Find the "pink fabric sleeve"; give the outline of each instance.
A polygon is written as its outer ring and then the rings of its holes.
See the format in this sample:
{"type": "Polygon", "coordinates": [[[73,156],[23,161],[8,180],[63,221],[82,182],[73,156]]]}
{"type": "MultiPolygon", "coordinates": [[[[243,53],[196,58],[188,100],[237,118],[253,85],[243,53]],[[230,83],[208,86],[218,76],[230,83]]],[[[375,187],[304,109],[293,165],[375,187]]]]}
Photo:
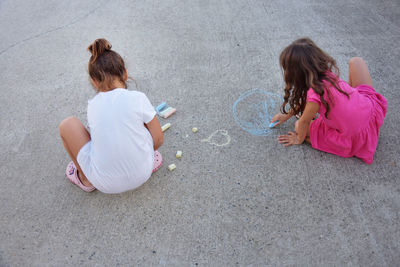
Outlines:
{"type": "Polygon", "coordinates": [[[314,91],[311,87],[307,92],[307,97],[306,102],[313,102],[317,103],[321,105],[321,103],[320,96],[316,93],[314,91]]]}

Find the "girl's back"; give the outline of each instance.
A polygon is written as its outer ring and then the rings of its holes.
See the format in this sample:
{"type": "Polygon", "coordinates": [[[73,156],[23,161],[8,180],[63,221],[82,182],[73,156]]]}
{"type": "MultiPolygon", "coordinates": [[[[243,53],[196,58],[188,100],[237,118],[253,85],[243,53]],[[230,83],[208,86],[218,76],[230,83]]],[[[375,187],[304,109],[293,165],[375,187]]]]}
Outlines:
{"type": "Polygon", "coordinates": [[[340,79],[338,83],[340,89],[347,93],[349,96],[342,93],[337,90],[332,86],[325,82],[326,88],[329,92],[330,97],[329,99],[328,94],[325,90],[324,98],[328,103],[330,107],[330,111],[327,119],[325,115],[326,110],[325,106],[321,104],[320,96],[311,89],[310,88],[307,94],[307,101],[317,102],[320,106],[320,110],[319,113],[326,125],[333,129],[335,129],[343,135],[352,136],[357,134],[367,126],[373,110],[373,102],[366,96],[360,93],[357,89],[353,88],[344,81],[340,79]]]}
{"type": "Polygon", "coordinates": [[[91,132],[92,144],[92,158],[91,171],[96,173],[97,177],[112,177],[114,182],[119,179],[133,179],[139,181],[145,181],[151,173],[153,165],[153,140],[151,135],[147,129],[143,126],[154,118],[155,112],[147,97],[142,93],[135,91],[129,91],[126,89],[118,88],[111,91],[105,92],[100,92],[92,99],[88,101],[88,121],[91,132]]]}
{"type": "Polygon", "coordinates": [[[320,105],[319,115],[321,116],[310,124],[310,140],[313,147],[320,150],[346,157],[356,156],[364,160],[365,163],[371,164],[373,160],[373,155],[376,149],[379,136],[379,128],[383,124],[387,105],[386,99],[375,91],[370,85],[360,85],[356,88],[353,88],[345,82],[340,80],[339,85],[342,90],[348,93],[349,97],[331,87],[327,87],[331,95],[330,100],[325,90],[324,98],[329,104],[331,109],[326,119],[324,105],[321,105],[320,98],[311,88],[307,93],[307,101],[315,102],[320,105]]]}

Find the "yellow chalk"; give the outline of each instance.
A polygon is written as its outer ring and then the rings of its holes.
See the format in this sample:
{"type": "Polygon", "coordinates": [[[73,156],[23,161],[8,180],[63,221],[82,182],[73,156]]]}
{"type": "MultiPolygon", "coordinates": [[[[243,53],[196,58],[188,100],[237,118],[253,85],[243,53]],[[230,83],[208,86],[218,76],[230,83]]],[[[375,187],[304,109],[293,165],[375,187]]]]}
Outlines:
{"type": "Polygon", "coordinates": [[[198,128],[194,127],[192,129],[193,134],[194,132],[195,134],[198,130],[198,128]]]}
{"type": "Polygon", "coordinates": [[[170,164],[168,167],[169,170],[172,171],[176,168],[176,165],[174,164],[170,164]]]}
{"type": "Polygon", "coordinates": [[[182,156],[182,151],[177,151],[176,156],[176,158],[181,158],[182,156]]]}
{"type": "Polygon", "coordinates": [[[161,127],[162,131],[163,132],[170,128],[171,124],[172,123],[167,123],[161,127]]]}

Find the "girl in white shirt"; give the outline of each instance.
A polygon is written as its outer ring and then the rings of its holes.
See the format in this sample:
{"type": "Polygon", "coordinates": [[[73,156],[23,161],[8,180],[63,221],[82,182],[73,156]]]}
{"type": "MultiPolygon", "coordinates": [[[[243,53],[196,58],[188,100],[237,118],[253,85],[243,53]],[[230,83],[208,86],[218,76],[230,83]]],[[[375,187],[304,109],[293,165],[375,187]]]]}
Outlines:
{"type": "Polygon", "coordinates": [[[90,134],[78,118],[74,117],[69,117],[62,121],[59,127],[61,138],[65,148],[72,160],[67,167],[66,174],[69,180],[84,190],[90,192],[96,189],[104,193],[119,193],[137,188],[149,179],[150,175],[163,165],[161,154],[156,150],[163,144],[163,134],[159,122],[155,116],[156,112],[145,94],[137,91],[128,91],[126,82],[129,77],[123,60],[120,55],[111,49],[111,45],[106,39],[97,39],[88,48],[92,55],[88,65],[90,80],[97,92],[96,96],[88,101],[87,115],[90,134]]]}

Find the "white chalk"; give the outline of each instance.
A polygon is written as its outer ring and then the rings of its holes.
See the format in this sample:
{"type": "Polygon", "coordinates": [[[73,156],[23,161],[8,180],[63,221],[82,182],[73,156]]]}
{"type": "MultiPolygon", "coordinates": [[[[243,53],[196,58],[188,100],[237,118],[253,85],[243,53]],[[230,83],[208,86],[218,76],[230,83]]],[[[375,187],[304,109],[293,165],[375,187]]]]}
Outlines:
{"type": "Polygon", "coordinates": [[[176,158],[181,158],[182,156],[182,151],[177,151],[176,156],[176,158]]]}
{"type": "Polygon", "coordinates": [[[172,123],[167,123],[161,127],[162,131],[163,132],[170,128],[171,124],[172,123]]]}
{"type": "Polygon", "coordinates": [[[168,167],[169,170],[172,171],[176,168],[176,165],[174,164],[170,164],[168,167]]]}
{"type": "Polygon", "coordinates": [[[195,134],[198,130],[198,128],[194,127],[192,129],[193,134],[194,132],[195,134]]]}

